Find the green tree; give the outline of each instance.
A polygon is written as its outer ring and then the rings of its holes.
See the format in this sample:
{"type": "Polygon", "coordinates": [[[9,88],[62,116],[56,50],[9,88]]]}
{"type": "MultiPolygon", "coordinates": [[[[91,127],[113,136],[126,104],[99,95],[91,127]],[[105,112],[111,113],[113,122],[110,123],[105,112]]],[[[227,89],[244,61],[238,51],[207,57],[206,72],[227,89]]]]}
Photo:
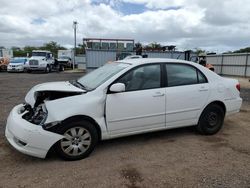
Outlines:
{"type": "Polygon", "coordinates": [[[38,49],[43,50],[47,50],[52,52],[55,57],[57,57],[57,54],[58,50],[66,50],[66,48],[61,46],[56,42],[55,41],[51,41],[47,43],[44,43],[44,45],[38,49]]]}
{"type": "Polygon", "coordinates": [[[86,46],[85,44],[78,44],[76,48],[76,54],[85,54],[85,50],[86,46]]]}
{"type": "Polygon", "coordinates": [[[233,53],[245,53],[250,52],[250,47],[245,47],[247,48],[243,48],[239,50],[234,51],[233,53]]]}
{"type": "Polygon", "coordinates": [[[149,50],[156,51],[154,50],[159,51],[160,51],[164,48],[163,47],[160,43],[154,42],[151,43],[145,46],[144,47],[145,50],[149,50]]]}
{"type": "Polygon", "coordinates": [[[195,50],[193,50],[193,52],[199,55],[208,53],[206,52],[207,51],[200,48],[195,48],[195,50]]]}

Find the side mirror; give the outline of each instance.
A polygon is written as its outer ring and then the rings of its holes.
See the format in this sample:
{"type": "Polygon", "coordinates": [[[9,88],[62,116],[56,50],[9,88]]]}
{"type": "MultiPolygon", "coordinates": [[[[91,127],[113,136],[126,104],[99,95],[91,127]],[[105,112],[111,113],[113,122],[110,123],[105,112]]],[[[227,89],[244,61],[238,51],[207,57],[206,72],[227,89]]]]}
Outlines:
{"type": "Polygon", "coordinates": [[[125,84],[121,83],[114,83],[116,84],[111,85],[110,90],[109,88],[110,92],[116,93],[123,92],[125,91],[125,84]]]}

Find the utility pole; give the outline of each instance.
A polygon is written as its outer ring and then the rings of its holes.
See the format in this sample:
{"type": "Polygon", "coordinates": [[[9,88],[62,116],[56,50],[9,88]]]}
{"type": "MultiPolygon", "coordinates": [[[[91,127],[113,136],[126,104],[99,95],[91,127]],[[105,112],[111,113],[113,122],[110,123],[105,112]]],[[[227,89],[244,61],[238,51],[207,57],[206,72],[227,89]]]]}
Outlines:
{"type": "Polygon", "coordinates": [[[74,55],[73,66],[73,71],[75,67],[75,63],[76,49],[76,31],[78,22],[77,21],[73,21],[74,36],[74,55]]]}

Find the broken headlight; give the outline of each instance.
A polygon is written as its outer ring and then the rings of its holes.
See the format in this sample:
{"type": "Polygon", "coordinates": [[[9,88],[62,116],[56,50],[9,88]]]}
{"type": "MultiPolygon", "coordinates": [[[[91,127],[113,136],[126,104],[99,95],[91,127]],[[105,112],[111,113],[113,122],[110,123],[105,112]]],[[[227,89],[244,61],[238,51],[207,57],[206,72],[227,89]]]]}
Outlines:
{"type": "Polygon", "coordinates": [[[46,121],[47,115],[47,111],[45,106],[43,102],[42,104],[41,104],[36,107],[32,109],[33,108],[26,108],[27,112],[27,113],[24,114],[23,118],[30,122],[34,124],[41,125],[46,121]]]}

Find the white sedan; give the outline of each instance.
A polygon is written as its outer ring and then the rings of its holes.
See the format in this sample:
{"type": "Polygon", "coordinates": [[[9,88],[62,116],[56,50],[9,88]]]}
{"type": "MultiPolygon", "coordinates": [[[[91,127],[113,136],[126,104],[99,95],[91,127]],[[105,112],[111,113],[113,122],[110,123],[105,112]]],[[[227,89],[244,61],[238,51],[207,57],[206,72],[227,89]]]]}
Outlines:
{"type": "Polygon", "coordinates": [[[8,118],[5,134],[10,144],[20,152],[41,158],[45,158],[48,151],[53,147],[61,158],[68,160],[78,160],[86,157],[92,152],[98,141],[108,139],[142,133],[189,126],[195,126],[201,134],[211,135],[217,133],[222,127],[225,115],[239,112],[242,102],[240,95],[240,86],[237,80],[223,78],[206,68],[198,64],[186,61],[170,59],[140,58],[138,59],[128,59],[107,64],[74,81],[44,83],[33,87],[27,94],[25,98],[25,104],[15,105],[8,118]]]}
{"type": "Polygon", "coordinates": [[[24,72],[25,66],[28,60],[28,58],[24,57],[18,57],[11,59],[10,62],[7,67],[7,72],[24,72]]]}

